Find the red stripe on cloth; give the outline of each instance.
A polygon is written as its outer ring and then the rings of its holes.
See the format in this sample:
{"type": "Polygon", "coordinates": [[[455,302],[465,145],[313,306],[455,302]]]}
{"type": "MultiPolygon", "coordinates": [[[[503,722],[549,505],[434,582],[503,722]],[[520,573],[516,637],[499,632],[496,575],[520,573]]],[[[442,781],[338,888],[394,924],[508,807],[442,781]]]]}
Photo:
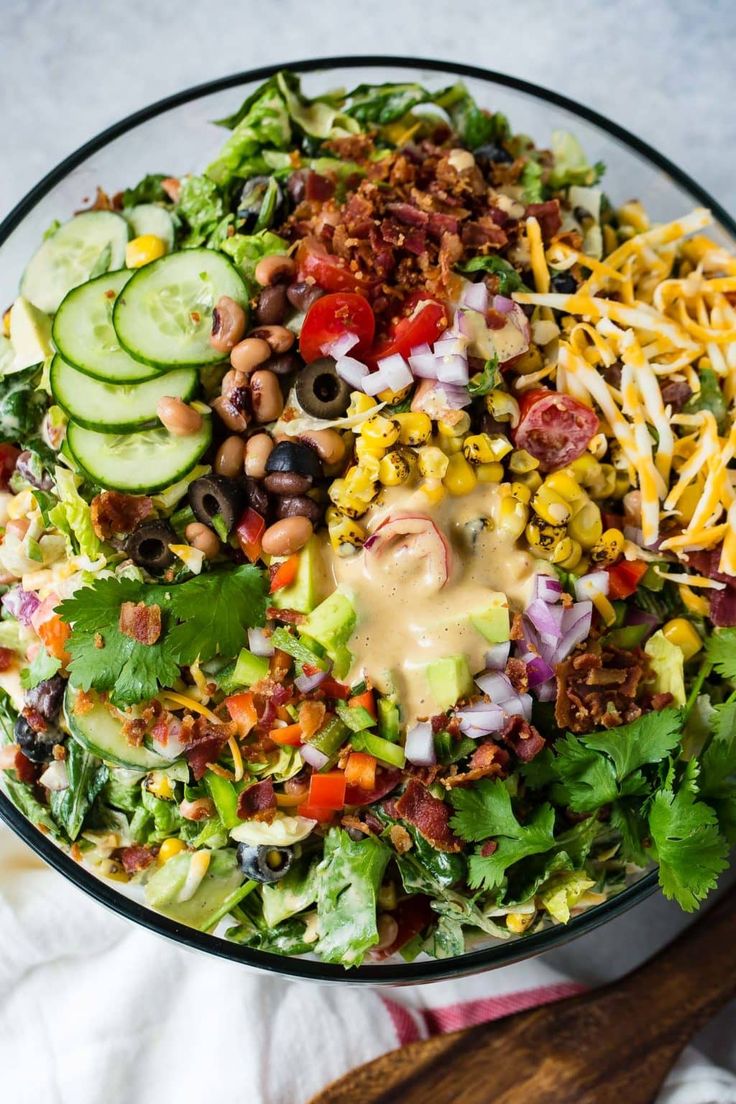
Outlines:
{"type": "Polygon", "coordinates": [[[495,1020],[512,1014],[579,994],[585,990],[586,986],[573,982],[562,982],[498,996],[463,1002],[436,1009],[422,1009],[420,1013],[430,1035],[455,1031],[478,1024],[495,1020]]]}
{"type": "Polygon", "coordinates": [[[415,1017],[404,1005],[382,996],[381,999],[391,1019],[397,1038],[398,1046],[404,1046],[419,1040],[421,1036],[420,1028],[415,1017]]]}

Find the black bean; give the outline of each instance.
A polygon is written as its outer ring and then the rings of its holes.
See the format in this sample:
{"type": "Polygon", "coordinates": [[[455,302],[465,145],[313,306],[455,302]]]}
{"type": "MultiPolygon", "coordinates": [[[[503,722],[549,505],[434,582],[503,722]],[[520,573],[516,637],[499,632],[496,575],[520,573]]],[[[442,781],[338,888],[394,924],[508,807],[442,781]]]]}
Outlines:
{"type": "Polygon", "coordinates": [[[295,373],[303,368],[303,361],[295,352],[287,352],[273,357],[262,366],[280,377],[288,376],[295,373]]]}
{"type": "Polygon", "coordinates": [[[299,311],[305,312],[320,298],[326,293],[315,284],[304,282],[298,282],[289,286],[286,293],[289,303],[299,311]]]}
{"type": "Polygon", "coordinates": [[[246,493],[248,506],[257,512],[263,517],[267,515],[269,508],[269,501],[267,492],[263,484],[255,479],[248,477],[245,481],[246,493]]]}
{"type": "Polygon", "coordinates": [[[50,761],[53,755],[53,746],[60,741],[61,737],[56,727],[45,731],[37,731],[25,716],[21,715],[15,720],[14,731],[15,741],[27,759],[34,763],[39,764],[50,761]]]}
{"type": "Polygon", "coordinates": [[[315,526],[321,521],[324,513],[324,507],[306,495],[288,495],[278,499],[276,507],[276,518],[281,519],[296,516],[302,516],[308,518],[315,526]]]}
{"type": "Polygon", "coordinates": [[[574,294],[577,290],[577,282],[572,274],[568,272],[558,272],[551,277],[550,283],[550,287],[553,292],[563,294],[574,294]]]}
{"type": "Polygon", "coordinates": [[[66,683],[63,677],[57,674],[48,679],[43,680],[25,693],[25,704],[36,710],[45,720],[50,722],[55,720],[60,711],[66,683]]]}
{"type": "Polygon", "coordinates": [[[312,482],[311,477],[300,474],[297,472],[277,471],[267,474],[264,480],[265,487],[269,493],[280,495],[299,495],[310,489],[312,482]]]}
{"type": "Polygon", "coordinates": [[[287,308],[286,287],[282,284],[275,284],[262,290],[258,298],[255,314],[256,320],[261,325],[282,324],[287,308]]]}

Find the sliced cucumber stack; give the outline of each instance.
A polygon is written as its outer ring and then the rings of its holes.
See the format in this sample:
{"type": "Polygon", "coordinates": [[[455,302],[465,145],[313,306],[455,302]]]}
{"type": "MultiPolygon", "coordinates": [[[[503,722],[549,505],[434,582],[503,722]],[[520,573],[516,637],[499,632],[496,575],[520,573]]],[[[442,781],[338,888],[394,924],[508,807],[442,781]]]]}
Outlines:
{"type": "Polygon", "coordinates": [[[196,248],[170,254],[139,269],[125,285],[114,306],[113,322],[119,342],[135,359],[156,366],[206,365],[221,361],[224,356],[209,343],[213,307],[222,296],[229,296],[247,310],[248,298],[246,286],[238,271],[223,254],[204,248],[196,248]]]}
{"type": "Polygon", "coordinates": [[[144,746],[136,746],[129,743],[124,734],[122,724],[103,703],[98,701],[86,712],[75,713],[74,708],[78,696],[71,684],[66,691],[64,707],[65,719],[72,737],[88,751],[104,761],[115,765],[143,771],[165,768],[170,765],[170,761],[144,746]]]}
{"type": "Polygon", "coordinates": [[[106,383],[83,374],[57,354],[51,364],[49,382],[54,399],[70,418],[81,426],[104,433],[118,433],[131,432],[157,422],[157,402],[167,395],[187,401],[194,396],[198,382],[197,371],[192,368],[181,368],[165,373],[158,373],[155,378],[139,383],[106,383]]]}
{"type": "Polygon", "coordinates": [[[66,361],[88,376],[111,383],[144,381],[154,377],[162,370],[136,360],[120,347],[112,322],[113,307],[120,292],[133,275],[131,270],[123,269],[99,276],[71,290],[62,301],[53,322],[52,337],[57,348],[66,361]]]}
{"type": "Polygon", "coordinates": [[[50,237],[43,242],[29,263],[22,277],[20,287],[21,294],[41,310],[50,314],[54,313],[70,290],[94,276],[122,266],[125,260],[125,250],[129,237],[128,223],[122,216],[111,211],[89,211],[76,216],[62,226],[50,237]]]}
{"type": "Polygon", "coordinates": [[[184,477],[195,466],[210,444],[212,432],[211,418],[205,417],[200,431],[188,436],[175,436],[163,427],[137,430],[126,434],[102,433],[83,427],[72,420],[67,429],[66,444],[73,459],[89,479],[103,487],[133,494],[152,493],[168,487],[184,477]]]}
{"type": "Polygon", "coordinates": [[[173,249],[175,236],[174,221],[169,211],[157,204],[149,203],[135,206],[125,211],[124,215],[130,225],[133,238],[148,235],[153,235],[164,241],[168,253],[173,249]]]}

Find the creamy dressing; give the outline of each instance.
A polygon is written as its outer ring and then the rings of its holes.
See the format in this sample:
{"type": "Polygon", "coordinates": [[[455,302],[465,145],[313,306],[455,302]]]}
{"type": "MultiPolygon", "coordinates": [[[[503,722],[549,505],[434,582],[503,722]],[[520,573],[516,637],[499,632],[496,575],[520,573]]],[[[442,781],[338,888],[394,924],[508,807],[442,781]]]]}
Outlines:
{"type": "Polygon", "coordinates": [[[355,681],[367,675],[380,691],[397,693],[407,725],[437,712],[426,678],[425,665],[440,658],[463,653],[473,674],[485,668],[485,655],[490,645],[470,621],[470,615],[486,610],[499,591],[499,602],[509,605],[511,611],[524,608],[530,600],[533,574],[545,566],[517,547],[511,538],[493,528],[491,513],[496,491],[495,485],[479,485],[468,496],[448,497],[429,510],[423,493],[402,488],[385,489],[362,522],[373,535],[385,524],[384,534],[391,522],[403,519],[405,528],[417,527],[421,531],[382,539],[380,532],[369,547],[348,558],[332,557],[331,572],[335,583],[351,595],[359,620],[349,643],[355,659],[347,681],[355,681]],[[427,524],[422,532],[418,516],[432,521],[444,539],[427,524]]]}

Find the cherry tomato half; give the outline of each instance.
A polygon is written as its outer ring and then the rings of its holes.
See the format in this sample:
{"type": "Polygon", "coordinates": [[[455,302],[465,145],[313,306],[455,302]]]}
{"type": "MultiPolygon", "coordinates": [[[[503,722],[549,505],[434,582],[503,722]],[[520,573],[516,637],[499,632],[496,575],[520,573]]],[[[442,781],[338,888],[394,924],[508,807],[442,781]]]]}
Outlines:
{"type": "Polygon", "coordinates": [[[309,363],[324,355],[323,347],[347,332],[358,336],[359,342],[349,353],[359,357],[372,344],[375,328],[375,319],[371,306],[363,296],[352,292],[338,292],[321,297],[310,307],[303,324],[300,337],[300,352],[305,361],[309,363]]]}
{"type": "Polygon", "coordinates": [[[20,455],[20,450],[8,443],[0,444],[0,490],[7,490],[10,477],[15,469],[17,460],[20,455]]]}
{"type": "Polygon", "coordinates": [[[552,471],[568,464],[583,454],[599,428],[599,419],[593,410],[569,395],[543,388],[527,391],[520,400],[520,421],[513,433],[516,449],[524,449],[537,459],[543,472],[552,471]]]}
{"type": "Polygon", "coordinates": [[[414,304],[414,309],[396,324],[391,335],[372,350],[370,359],[372,363],[398,353],[406,359],[411,350],[424,343],[432,345],[441,335],[447,326],[448,320],[446,309],[441,303],[434,301],[419,302],[414,304]]]}
{"type": "Polygon", "coordinates": [[[311,279],[320,287],[329,292],[347,291],[351,292],[356,290],[358,283],[354,275],[337,256],[329,253],[323,243],[315,238],[306,238],[300,242],[296,255],[299,281],[311,279]]]}

